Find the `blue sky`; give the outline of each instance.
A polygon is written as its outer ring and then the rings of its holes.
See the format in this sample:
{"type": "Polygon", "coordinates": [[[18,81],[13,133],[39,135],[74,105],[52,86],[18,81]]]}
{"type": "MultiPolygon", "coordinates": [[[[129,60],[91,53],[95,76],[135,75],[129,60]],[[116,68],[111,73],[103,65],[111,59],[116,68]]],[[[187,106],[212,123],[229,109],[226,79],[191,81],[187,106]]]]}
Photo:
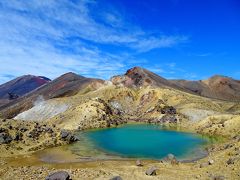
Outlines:
{"type": "Polygon", "coordinates": [[[53,79],[64,73],[71,71],[86,76],[107,79],[114,75],[123,73],[128,69],[134,66],[142,66],[164,77],[174,79],[205,79],[215,74],[225,75],[240,79],[240,0],[140,0],[136,1],[122,0],[32,0],[25,1],[18,0],[0,0],[0,84],[24,74],[43,75],[53,79]]]}

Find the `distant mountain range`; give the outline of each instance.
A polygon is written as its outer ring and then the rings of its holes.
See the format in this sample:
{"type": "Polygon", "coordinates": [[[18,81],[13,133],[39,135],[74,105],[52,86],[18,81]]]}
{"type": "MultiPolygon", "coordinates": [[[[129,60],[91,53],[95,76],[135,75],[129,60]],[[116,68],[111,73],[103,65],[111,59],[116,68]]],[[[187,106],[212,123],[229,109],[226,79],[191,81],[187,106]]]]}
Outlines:
{"type": "Polygon", "coordinates": [[[240,101],[240,80],[235,80],[229,77],[216,75],[206,80],[193,81],[183,80],[168,80],[162,77],[158,76],[158,75],[143,68],[138,67],[134,67],[126,72],[123,76],[115,76],[110,79],[115,85],[122,84],[125,86],[130,87],[152,86],[157,87],[163,87],[176,89],[197,95],[205,97],[223,100],[230,101],[240,101]]]}
{"type": "Polygon", "coordinates": [[[200,96],[227,101],[240,101],[240,81],[224,76],[214,76],[206,80],[195,81],[181,80],[168,80],[152,72],[140,67],[135,67],[130,69],[123,75],[113,76],[110,81],[106,81],[99,79],[87,78],[70,72],[59,77],[52,81],[46,77],[29,75],[22,76],[15,79],[4,84],[0,85],[0,111],[9,112],[9,117],[13,117],[19,113],[32,107],[35,100],[40,96],[47,100],[47,99],[70,96],[75,94],[82,90],[86,91],[86,87],[90,91],[109,84],[110,83],[117,86],[124,86],[130,88],[142,88],[148,86],[156,88],[167,88],[182,91],[200,96]],[[14,113],[10,112],[14,108],[14,113]]]}
{"type": "Polygon", "coordinates": [[[194,93],[201,96],[212,98],[229,101],[239,101],[240,99],[240,81],[224,76],[216,75],[206,80],[193,81],[181,80],[172,80],[171,82],[175,83],[175,84],[185,88],[185,89],[189,90],[194,93]]]}

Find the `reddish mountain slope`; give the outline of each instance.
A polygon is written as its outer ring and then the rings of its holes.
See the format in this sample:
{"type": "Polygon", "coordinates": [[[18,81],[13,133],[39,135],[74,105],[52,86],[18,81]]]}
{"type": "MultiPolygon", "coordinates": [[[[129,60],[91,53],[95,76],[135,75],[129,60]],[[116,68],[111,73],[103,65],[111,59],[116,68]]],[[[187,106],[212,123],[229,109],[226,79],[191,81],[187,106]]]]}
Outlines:
{"type": "Polygon", "coordinates": [[[240,81],[224,76],[220,76],[218,75],[210,78],[206,80],[195,81],[177,80],[173,80],[172,82],[179,86],[181,86],[188,90],[192,91],[192,92],[205,97],[214,98],[224,100],[235,101],[239,101],[240,99],[240,81]]]}
{"type": "Polygon", "coordinates": [[[20,97],[28,93],[45,84],[51,81],[51,80],[45,77],[39,76],[28,75],[24,75],[24,76],[19,77],[4,84],[0,85],[0,106],[15,100],[20,97]]]}
{"type": "Polygon", "coordinates": [[[142,87],[146,86],[163,87],[168,87],[183,90],[185,90],[179,86],[156,74],[143,68],[137,67],[133,67],[135,68],[130,69],[123,75],[115,76],[111,78],[112,83],[116,85],[121,85],[121,84],[127,87],[142,87]]]}

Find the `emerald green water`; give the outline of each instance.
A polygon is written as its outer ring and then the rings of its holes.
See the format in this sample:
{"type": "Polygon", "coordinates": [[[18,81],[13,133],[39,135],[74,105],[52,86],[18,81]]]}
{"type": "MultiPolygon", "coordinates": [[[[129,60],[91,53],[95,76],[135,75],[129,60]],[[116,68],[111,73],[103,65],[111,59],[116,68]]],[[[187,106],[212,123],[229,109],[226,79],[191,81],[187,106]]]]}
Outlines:
{"type": "Polygon", "coordinates": [[[190,159],[199,158],[207,154],[204,150],[204,145],[207,145],[210,141],[209,139],[196,134],[180,132],[172,130],[168,130],[162,127],[163,126],[144,124],[128,124],[116,128],[112,128],[97,130],[87,131],[83,133],[79,133],[79,138],[83,140],[74,144],[69,148],[76,154],[80,154],[85,150],[85,155],[87,154],[92,157],[95,155],[105,154],[113,156],[117,156],[125,158],[137,158],[156,159],[160,159],[164,157],[170,153],[174,154],[177,158],[182,159],[190,159]]]}

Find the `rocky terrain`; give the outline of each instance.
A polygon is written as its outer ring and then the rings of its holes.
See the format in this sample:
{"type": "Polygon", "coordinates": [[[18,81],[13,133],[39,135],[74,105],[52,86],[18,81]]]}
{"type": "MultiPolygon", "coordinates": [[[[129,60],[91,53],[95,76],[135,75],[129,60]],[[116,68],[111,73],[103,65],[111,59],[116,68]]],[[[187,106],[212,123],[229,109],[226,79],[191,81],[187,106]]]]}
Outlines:
{"type": "Polygon", "coordinates": [[[20,121],[9,119],[0,121],[1,125],[0,130],[0,145],[1,157],[6,157],[15,156],[21,154],[26,154],[49,147],[53,147],[61,145],[68,144],[74,142],[78,140],[71,131],[62,130],[56,127],[56,125],[50,123],[36,122],[31,121],[31,122],[20,121]]]}
{"type": "Polygon", "coordinates": [[[136,67],[127,71],[124,75],[114,76],[109,81],[87,78],[71,73],[66,74],[1,107],[0,139],[1,158],[0,179],[12,179],[17,176],[21,179],[29,179],[44,178],[53,172],[61,170],[67,171],[73,179],[110,179],[116,176],[120,176],[124,179],[176,179],[176,175],[180,179],[240,179],[239,171],[240,167],[240,108],[238,100],[238,81],[224,77],[215,77],[205,81],[190,83],[186,81],[169,81],[143,68],[136,67]],[[174,127],[184,131],[196,132],[200,134],[220,137],[225,140],[208,147],[209,156],[195,162],[186,163],[174,161],[168,162],[144,161],[142,166],[136,166],[135,161],[103,161],[85,162],[73,164],[69,163],[59,164],[47,164],[34,157],[34,151],[70,143],[78,140],[74,135],[74,131],[89,129],[114,127],[127,122],[158,123],[174,127]],[[145,172],[149,169],[154,172],[149,174],[157,176],[148,176],[145,172]]]}

